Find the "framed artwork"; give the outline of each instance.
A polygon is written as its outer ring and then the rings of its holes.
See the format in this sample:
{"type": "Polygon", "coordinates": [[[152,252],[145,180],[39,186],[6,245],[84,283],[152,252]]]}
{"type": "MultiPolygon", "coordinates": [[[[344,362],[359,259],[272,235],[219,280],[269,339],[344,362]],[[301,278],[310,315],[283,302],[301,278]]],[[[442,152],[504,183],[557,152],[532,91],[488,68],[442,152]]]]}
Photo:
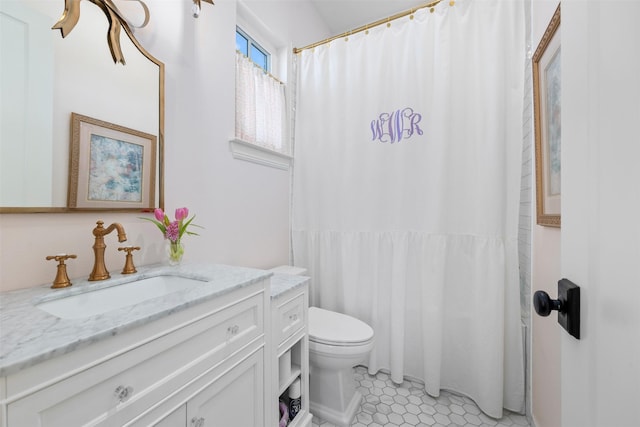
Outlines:
{"type": "Polygon", "coordinates": [[[68,196],[68,208],[126,209],[137,210],[153,209],[155,204],[156,136],[82,115],[72,112],[71,121],[71,139],[68,196]]]}
{"type": "Polygon", "coordinates": [[[560,227],[561,222],[561,74],[560,5],[559,4],[533,56],[533,81],[535,136],[536,180],[537,224],[545,226],[560,227]]]}

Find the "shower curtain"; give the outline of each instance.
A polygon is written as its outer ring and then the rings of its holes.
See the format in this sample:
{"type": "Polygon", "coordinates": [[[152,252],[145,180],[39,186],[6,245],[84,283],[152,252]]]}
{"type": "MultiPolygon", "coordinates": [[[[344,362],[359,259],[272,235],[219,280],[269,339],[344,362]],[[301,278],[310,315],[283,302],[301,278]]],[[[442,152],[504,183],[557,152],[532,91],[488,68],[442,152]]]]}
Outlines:
{"type": "Polygon", "coordinates": [[[292,220],[292,252],[295,265],[307,267],[311,278],[311,305],[346,313],[369,323],[375,331],[375,347],[366,363],[371,373],[385,368],[397,384],[406,376],[424,380],[426,391],[436,397],[443,388],[470,396],[488,416],[501,417],[503,407],[516,411],[524,410],[524,367],[521,331],[517,255],[517,232],[521,155],[525,49],[524,4],[519,0],[459,0],[452,6],[444,2],[431,11],[425,8],[408,16],[299,53],[298,68],[292,220]]]}

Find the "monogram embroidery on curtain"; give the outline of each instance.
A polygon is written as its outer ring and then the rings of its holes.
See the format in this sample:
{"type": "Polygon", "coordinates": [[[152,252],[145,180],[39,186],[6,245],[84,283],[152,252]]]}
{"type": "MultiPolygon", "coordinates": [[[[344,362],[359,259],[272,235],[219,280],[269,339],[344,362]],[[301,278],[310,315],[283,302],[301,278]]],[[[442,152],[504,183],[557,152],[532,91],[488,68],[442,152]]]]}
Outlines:
{"type": "Polygon", "coordinates": [[[372,141],[378,140],[383,143],[391,143],[400,142],[403,138],[408,139],[415,135],[423,135],[423,130],[418,126],[423,117],[420,113],[414,112],[413,108],[408,107],[403,109],[399,109],[390,113],[382,113],[375,119],[371,121],[372,141]]]}

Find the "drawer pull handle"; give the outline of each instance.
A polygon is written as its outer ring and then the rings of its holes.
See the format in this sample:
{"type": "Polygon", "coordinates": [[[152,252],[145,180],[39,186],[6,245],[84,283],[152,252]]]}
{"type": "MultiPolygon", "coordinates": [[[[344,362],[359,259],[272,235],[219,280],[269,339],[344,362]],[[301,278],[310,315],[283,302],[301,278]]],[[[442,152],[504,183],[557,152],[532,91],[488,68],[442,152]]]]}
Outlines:
{"type": "Polygon", "coordinates": [[[237,335],[240,329],[238,325],[228,326],[228,333],[232,335],[237,335]]]}
{"type": "Polygon", "coordinates": [[[191,421],[192,426],[195,427],[204,427],[204,425],[205,419],[202,417],[196,418],[198,417],[193,417],[191,421]]]}
{"type": "Polygon", "coordinates": [[[121,385],[117,387],[114,393],[119,402],[122,403],[126,402],[132,396],[133,392],[133,388],[130,386],[126,387],[121,385]]]}
{"type": "Polygon", "coordinates": [[[297,321],[298,319],[298,314],[293,314],[289,316],[289,320],[292,321],[297,321]]]}

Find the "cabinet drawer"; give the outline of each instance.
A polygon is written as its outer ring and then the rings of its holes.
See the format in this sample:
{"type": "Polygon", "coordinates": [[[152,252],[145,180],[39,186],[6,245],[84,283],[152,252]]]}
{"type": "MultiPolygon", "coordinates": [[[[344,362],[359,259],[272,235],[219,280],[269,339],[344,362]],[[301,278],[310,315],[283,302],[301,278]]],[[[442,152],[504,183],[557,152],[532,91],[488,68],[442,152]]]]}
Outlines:
{"type": "Polygon", "coordinates": [[[80,426],[84,425],[107,426],[121,425],[155,403],[179,389],[209,367],[220,362],[252,341],[263,333],[263,292],[248,297],[235,304],[205,316],[184,327],[168,332],[145,344],[79,373],[10,404],[7,411],[9,427],[46,426],[80,426]]]}
{"type": "Polygon", "coordinates": [[[299,294],[278,307],[276,325],[273,326],[277,328],[277,336],[276,340],[278,345],[279,345],[301,328],[303,328],[306,323],[305,314],[306,316],[304,294],[299,294]]]}

